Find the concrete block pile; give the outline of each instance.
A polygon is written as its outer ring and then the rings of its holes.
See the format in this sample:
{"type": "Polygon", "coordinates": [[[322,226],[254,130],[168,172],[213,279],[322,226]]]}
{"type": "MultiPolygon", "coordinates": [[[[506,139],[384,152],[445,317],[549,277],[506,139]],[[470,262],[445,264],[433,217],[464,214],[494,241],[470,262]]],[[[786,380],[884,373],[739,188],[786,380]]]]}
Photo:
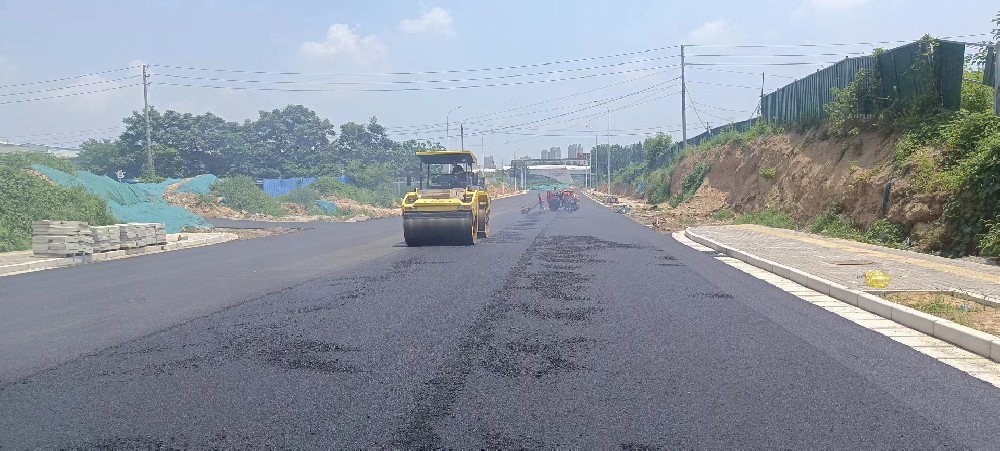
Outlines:
{"type": "Polygon", "coordinates": [[[35,221],[31,224],[33,229],[32,248],[34,256],[62,256],[81,255],[113,251],[124,249],[141,249],[147,246],[167,244],[165,225],[161,223],[133,223],[91,227],[88,223],[77,221],[35,221]]]}
{"type": "Polygon", "coordinates": [[[128,224],[123,224],[119,225],[120,239],[120,245],[122,249],[132,249],[141,247],[145,245],[144,239],[140,238],[140,227],[136,224],[130,223],[128,224]]]}
{"type": "Polygon", "coordinates": [[[162,244],[166,244],[167,242],[166,238],[165,225],[161,223],[132,223],[127,226],[134,226],[136,235],[140,246],[150,246],[162,244]]]}
{"type": "Polygon", "coordinates": [[[121,249],[121,244],[120,225],[99,226],[93,226],[91,227],[94,244],[93,248],[94,252],[105,252],[117,250],[121,249]]]}
{"type": "Polygon", "coordinates": [[[32,251],[35,256],[66,256],[84,254],[89,254],[93,252],[94,241],[91,228],[88,223],[77,221],[32,221],[33,236],[32,241],[32,251]]]}

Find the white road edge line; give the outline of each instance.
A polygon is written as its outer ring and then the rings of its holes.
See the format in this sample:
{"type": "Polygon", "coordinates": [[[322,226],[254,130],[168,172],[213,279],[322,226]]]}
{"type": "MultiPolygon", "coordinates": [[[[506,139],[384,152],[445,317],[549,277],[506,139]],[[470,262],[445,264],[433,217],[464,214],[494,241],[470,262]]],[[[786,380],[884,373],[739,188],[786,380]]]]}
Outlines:
{"type": "MultiPolygon", "coordinates": [[[[789,279],[764,270],[735,258],[722,255],[715,258],[722,262],[770,284],[801,299],[842,317],[870,330],[874,331],[980,380],[1000,388],[1000,364],[947,342],[921,332],[804,286],[789,279]]],[[[687,237],[684,231],[673,232],[672,237],[679,242],[698,251],[714,251],[716,250],[698,243],[687,237]]]]}

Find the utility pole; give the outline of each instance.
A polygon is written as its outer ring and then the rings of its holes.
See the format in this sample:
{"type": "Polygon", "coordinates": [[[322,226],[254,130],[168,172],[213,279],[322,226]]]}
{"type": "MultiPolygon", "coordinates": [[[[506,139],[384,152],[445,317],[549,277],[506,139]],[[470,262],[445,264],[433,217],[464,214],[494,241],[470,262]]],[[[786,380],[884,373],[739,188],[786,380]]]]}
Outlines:
{"type": "Polygon", "coordinates": [[[682,125],[682,142],[681,149],[686,148],[687,135],[686,128],[686,95],[684,51],[684,45],[680,45],[680,55],[681,77],[681,81],[682,125]]]}
{"type": "Polygon", "coordinates": [[[154,161],[151,146],[151,135],[149,114],[148,93],[148,88],[149,84],[148,79],[148,66],[144,64],[142,67],[143,89],[144,101],[144,108],[146,135],[146,145],[149,173],[150,177],[155,177],[155,172],[154,161]]]}
{"type": "Polygon", "coordinates": [[[762,80],[760,96],[759,104],[758,108],[760,115],[761,119],[763,116],[763,101],[765,85],[765,78],[766,74],[762,72],[762,80]]]}
{"type": "Polygon", "coordinates": [[[464,122],[460,124],[460,132],[461,138],[460,140],[461,150],[465,150],[464,147],[464,122]]]}
{"type": "Polygon", "coordinates": [[[995,115],[1000,116],[1000,41],[994,47],[994,68],[995,66],[994,75],[994,111],[995,115]]]}
{"type": "Polygon", "coordinates": [[[607,171],[608,190],[608,194],[611,195],[612,194],[611,181],[611,152],[612,148],[611,141],[611,113],[609,107],[608,112],[608,142],[607,171]]]}

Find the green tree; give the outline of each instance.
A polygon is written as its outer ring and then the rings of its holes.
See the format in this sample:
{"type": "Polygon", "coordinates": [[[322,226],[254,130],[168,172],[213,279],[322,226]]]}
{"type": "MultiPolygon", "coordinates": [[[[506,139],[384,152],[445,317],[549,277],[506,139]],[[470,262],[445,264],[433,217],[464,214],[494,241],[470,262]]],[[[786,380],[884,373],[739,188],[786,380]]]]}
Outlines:
{"type": "Polygon", "coordinates": [[[329,120],[321,118],[313,111],[301,105],[289,105],[282,109],[270,111],[260,111],[258,120],[244,124],[247,147],[233,168],[237,172],[256,177],[295,177],[316,175],[325,168],[330,169],[336,161],[330,141],[336,134],[329,120]]]}
{"type": "Polygon", "coordinates": [[[664,162],[673,144],[671,136],[662,132],[658,132],[655,136],[647,137],[644,141],[642,146],[645,152],[645,156],[646,166],[650,168],[655,167],[664,162]]]}
{"type": "Polygon", "coordinates": [[[80,169],[92,172],[96,174],[114,177],[117,170],[125,171],[129,177],[140,176],[141,162],[132,161],[124,156],[117,142],[107,139],[101,140],[89,139],[81,144],[77,162],[80,169]]]}

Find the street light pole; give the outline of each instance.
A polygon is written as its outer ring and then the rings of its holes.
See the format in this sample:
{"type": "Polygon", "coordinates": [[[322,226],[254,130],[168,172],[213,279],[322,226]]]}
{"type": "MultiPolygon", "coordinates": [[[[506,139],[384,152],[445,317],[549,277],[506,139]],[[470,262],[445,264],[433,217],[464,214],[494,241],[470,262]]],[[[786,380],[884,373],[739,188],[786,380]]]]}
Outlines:
{"type": "Polygon", "coordinates": [[[450,142],[450,114],[454,111],[463,107],[460,105],[456,107],[451,109],[446,115],[446,135],[449,151],[451,147],[450,142]]]}

